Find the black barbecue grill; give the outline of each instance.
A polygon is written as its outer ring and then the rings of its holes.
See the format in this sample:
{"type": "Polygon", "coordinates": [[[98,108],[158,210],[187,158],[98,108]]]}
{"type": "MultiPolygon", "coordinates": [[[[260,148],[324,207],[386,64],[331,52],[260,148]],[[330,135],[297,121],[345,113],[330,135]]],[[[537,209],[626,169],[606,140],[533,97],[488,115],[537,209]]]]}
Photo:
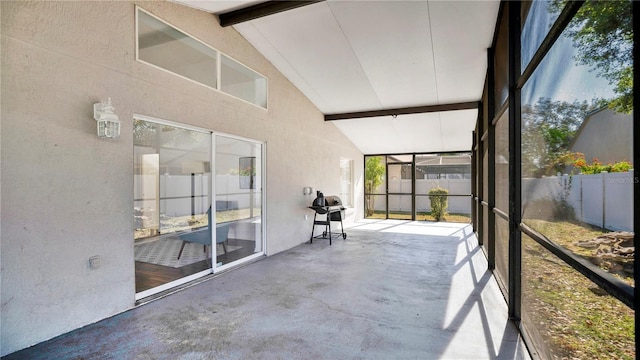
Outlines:
{"type": "Polygon", "coordinates": [[[321,192],[317,191],[318,196],[317,197],[309,208],[313,209],[315,211],[312,231],[310,241],[311,244],[314,238],[329,239],[330,245],[333,237],[346,239],[347,235],[344,231],[342,221],[345,209],[342,205],[341,199],[337,196],[324,196],[321,192]],[[331,229],[331,221],[340,222],[341,229],[341,233],[332,234],[331,229]],[[325,227],[321,235],[314,236],[315,229],[316,225],[324,226],[325,227]],[[322,216],[318,220],[318,215],[322,216]]]}

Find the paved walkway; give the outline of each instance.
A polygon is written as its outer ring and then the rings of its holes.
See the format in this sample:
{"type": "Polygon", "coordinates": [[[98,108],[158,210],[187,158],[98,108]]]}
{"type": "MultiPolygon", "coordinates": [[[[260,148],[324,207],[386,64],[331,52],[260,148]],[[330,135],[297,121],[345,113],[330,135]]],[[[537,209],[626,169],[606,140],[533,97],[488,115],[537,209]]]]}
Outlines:
{"type": "Polygon", "coordinates": [[[225,273],[169,296],[6,357],[10,359],[394,359],[530,359],[513,323],[507,320],[507,307],[469,225],[382,220],[361,222],[346,230],[349,238],[334,241],[331,248],[326,240],[318,240],[225,273]]]}

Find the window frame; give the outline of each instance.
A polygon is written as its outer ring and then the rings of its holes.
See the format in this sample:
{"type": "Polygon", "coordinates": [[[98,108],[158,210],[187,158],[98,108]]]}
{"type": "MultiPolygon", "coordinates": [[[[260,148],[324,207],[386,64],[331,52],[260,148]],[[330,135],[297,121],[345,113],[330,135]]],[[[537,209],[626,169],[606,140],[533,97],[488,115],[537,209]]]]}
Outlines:
{"type": "Polygon", "coordinates": [[[237,60],[233,57],[219,50],[169,22],[164,20],[139,6],[135,6],[135,61],[144,64],[186,80],[204,87],[221,93],[263,110],[268,111],[269,97],[269,81],[268,77],[243,63],[237,60]],[[214,87],[190,78],[163,67],[149,62],[140,58],[139,39],[139,26],[140,22],[139,15],[141,12],[147,15],[161,23],[183,34],[187,37],[197,42],[210,49],[216,53],[216,86],[214,87]],[[222,73],[221,68],[222,56],[226,57],[231,61],[264,79],[265,83],[265,97],[264,106],[241,98],[222,90],[222,73]]]}

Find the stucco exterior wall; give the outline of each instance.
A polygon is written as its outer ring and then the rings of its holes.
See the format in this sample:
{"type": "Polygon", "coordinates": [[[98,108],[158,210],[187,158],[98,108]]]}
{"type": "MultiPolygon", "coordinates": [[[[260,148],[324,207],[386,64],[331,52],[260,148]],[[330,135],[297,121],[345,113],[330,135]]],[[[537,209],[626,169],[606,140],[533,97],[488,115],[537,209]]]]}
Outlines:
{"type": "Polygon", "coordinates": [[[619,162],[620,161],[632,161],[633,157],[633,127],[632,114],[625,114],[617,113],[609,109],[604,109],[589,116],[579,130],[573,143],[570,148],[571,151],[584,153],[586,162],[592,163],[593,158],[597,158],[603,164],[619,162]]]}
{"type": "MultiPolygon", "coordinates": [[[[363,204],[362,155],[297,89],[232,28],[221,29],[214,15],[167,2],[24,2],[2,1],[1,6],[1,168],[1,320],[1,356],[134,307],[133,210],[133,150],[132,117],[138,114],[191,125],[266,142],[267,167],[266,198],[267,253],[271,255],[307,241],[311,230],[312,211],[306,209],[313,197],[303,195],[303,187],[311,186],[328,194],[340,194],[340,157],[353,159],[355,205],[363,204]],[[268,110],[262,109],[135,60],[135,9],[137,5],[266,76],[269,81],[268,110]],[[110,96],[122,123],[122,136],[116,140],[101,140],[96,137],[96,124],[92,117],[92,104],[110,96]],[[90,270],[88,259],[96,255],[101,257],[101,268],[90,270]]],[[[350,212],[349,221],[362,217],[362,209],[350,212]]]]}

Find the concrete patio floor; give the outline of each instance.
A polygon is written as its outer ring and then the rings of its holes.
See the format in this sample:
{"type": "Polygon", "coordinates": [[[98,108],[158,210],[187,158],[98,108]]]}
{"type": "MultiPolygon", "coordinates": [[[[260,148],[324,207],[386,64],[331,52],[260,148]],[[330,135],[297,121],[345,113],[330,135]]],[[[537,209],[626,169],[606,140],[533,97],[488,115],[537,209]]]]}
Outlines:
{"type": "Polygon", "coordinates": [[[5,359],[530,359],[529,355],[515,327],[507,318],[507,307],[469,224],[412,222],[393,220],[364,220],[347,229],[348,239],[334,240],[331,247],[327,240],[316,240],[311,244],[306,243],[284,252],[221,274],[171,295],[8,356],[5,359]]]}

